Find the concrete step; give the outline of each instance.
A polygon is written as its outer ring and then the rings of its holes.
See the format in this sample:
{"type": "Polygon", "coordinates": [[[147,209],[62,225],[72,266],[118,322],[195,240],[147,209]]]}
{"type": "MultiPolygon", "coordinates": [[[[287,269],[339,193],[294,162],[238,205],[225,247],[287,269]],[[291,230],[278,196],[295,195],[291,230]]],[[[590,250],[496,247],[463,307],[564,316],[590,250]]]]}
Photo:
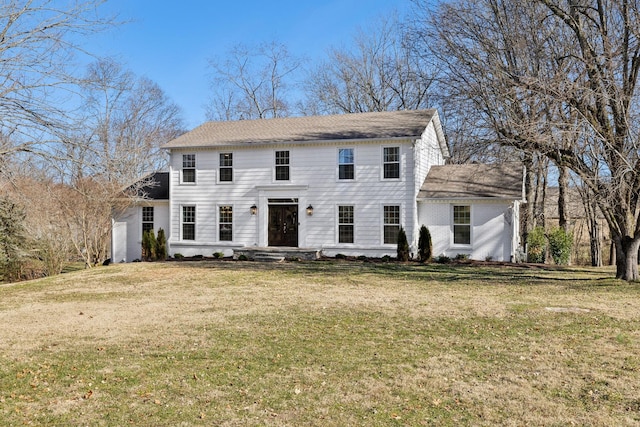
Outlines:
{"type": "Polygon", "coordinates": [[[281,262],[285,260],[285,256],[283,254],[279,253],[261,253],[257,252],[255,253],[254,253],[252,258],[254,261],[271,262],[281,262]]]}
{"type": "Polygon", "coordinates": [[[246,247],[244,248],[234,249],[234,258],[236,259],[242,256],[246,256],[248,260],[278,262],[289,259],[312,260],[320,258],[322,251],[319,249],[303,248],[270,248],[246,247]]]}

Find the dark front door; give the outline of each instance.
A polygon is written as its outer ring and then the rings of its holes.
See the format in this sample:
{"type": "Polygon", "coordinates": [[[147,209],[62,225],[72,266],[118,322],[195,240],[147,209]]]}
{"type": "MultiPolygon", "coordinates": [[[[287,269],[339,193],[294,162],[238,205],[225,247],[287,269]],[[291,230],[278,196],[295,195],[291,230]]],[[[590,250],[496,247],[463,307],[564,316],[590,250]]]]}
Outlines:
{"type": "Polygon", "coordinates": [[[277,246],[298,247],[298,205],[269,205],[268,246],[277,246]]]}

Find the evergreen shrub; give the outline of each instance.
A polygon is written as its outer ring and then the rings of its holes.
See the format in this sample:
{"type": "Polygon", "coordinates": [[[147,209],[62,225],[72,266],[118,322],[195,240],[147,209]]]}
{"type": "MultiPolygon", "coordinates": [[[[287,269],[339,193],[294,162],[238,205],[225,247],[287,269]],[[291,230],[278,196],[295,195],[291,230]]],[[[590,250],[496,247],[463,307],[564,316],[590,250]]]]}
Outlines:
{"type": "Polygon", "coordinates": [[[527,238],[527,252],[528,262],[535,263],[544,263],[546,258],[547,244],[544,227],[535,227],[529,234],[527,238]]]}
{"type": "Polygon", "coordinates": [[[573,243],[573,237],[572,233],[566,231],[562,228],[556,226],[549,234],[549,252],[556,265],[567,265],[569,264],[573,243]]]}
{"type": "Polygon", "coordinates": [[[430,262],[432,259],[433,250],[432,245],[432,241],[431,237],[430,232],[426,226],[422,225],[419,232],[418,251],[419,260],[424,263],[430,262]]]}
{"type": "Polygon", "coordinates": [[[408,243],[406,234],[403,227],[401,227],[398,233],[397,242],[397,257],[398,261],[405,262],[409,261],[410,251],[408,243]]]}

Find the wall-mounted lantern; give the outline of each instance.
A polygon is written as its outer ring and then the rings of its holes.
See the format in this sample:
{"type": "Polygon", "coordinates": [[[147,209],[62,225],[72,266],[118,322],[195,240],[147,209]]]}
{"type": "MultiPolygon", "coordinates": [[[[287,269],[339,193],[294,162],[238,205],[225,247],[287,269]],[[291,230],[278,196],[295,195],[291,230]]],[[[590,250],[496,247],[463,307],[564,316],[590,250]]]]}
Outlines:
{"type": "Polygon", "coordinates": [[[312,205],[310,205],[306,208],[306,212],[308,216],[312,216],[313,214],[314,209],[312,205]]]}
{"type": "Polygon", "coordinates": [[[250,207],[250,214],[253,216],[257,214],[257,210],[258,210],[257,206],[255,204],[250,207]]]}

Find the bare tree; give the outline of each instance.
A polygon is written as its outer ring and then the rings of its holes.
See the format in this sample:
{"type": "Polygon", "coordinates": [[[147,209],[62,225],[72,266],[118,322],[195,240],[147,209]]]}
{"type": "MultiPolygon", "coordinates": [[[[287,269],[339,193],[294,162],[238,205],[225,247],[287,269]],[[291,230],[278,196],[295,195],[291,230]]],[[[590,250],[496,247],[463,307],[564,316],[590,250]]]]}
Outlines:
{"type": "Polygon", "coordinates": [[[117,197],[123,193],[113,183],[97,180],[89,177],[75,180],[72,185],[61,188],[56,192],[58,207],[63,217],[66,230],[77,253],[83,260],[87,269],[101,263],[108,258],[111,227],[111,212],[120,209],[119,205],[131,203],[127,199],[117,197]]]}
{"type": "Polygon", "coordinates": [[[354,38],[354,45],[353,49],[335,48],[330,51],[328,59],[309,74],[304,86],[307,95],[305,108],[307,112],[316,114],[320,113],[331,114],[430,108],[430,89],[435,73],[422,57],[416,55],[395,13],[391,18],[383,18],[369,29],[359,31],[354,38]]]}
{"type": "Polygon", "coordinates": [[[122,185],[130,184],[151,172],[161,169],[166,163],[165,153],[160,149],[161,145],[176,137],[183,132],[183,128],[180,109],[165,94],[157,84],[146,78],[139,78],[116,62],[109,59],[104,59],[89,65],[87,74],[81,83],[82,94],[85,100],[79,120],[83,131],[64,137],[73,143],[63,145],[66,149],[65,157],[69,158],[71,170],[75,170],[74,178],[81,178],[86,176],[101,177],[109,182],[122,185]]]}
{"type": "Polygon", "coordinates": [[[602,242],[600,237],[602,232],[598,217],[599,210],[591,191],[583,184],[576,187],[579,194],[582,200],[585,212],[585,217],[590,238],[589,244],[590,248],[591,266],[603,266],[602,246],[602,242]]]}
{"type": "MultiPolygon", "coordinates": [[[[11,174],[11,180],[4,180],[3,192],[8,194],[24,208],[25,217],[22,224],[27,232],[22,240],[29,258],[36,261],[31,265],[39,265],[42,274],[47,276],[59,274],[66,265],[73,259],[77,259],[77,255],[68,231],[58,201],[66,196],[67,187],[61,184],[56,184],[46,172],[37,165],[29,162],[21,162],[20,169],[11,174]]],[[[17,163],[13,168],[18,169],[17,163]]]]}
{"type": "Polygon", "coordinates": [[[566,167],[588,187],[610,228],[617,253],[617,277],[627,280],[638,280],[638,248],[640,244],[640,172],[637,128],[633,116],[638,106],[637,84],[640,59],[638,40],[640,25],[638,3],[634,1],[485,0],[477,1],[460,0],[441,4],[428,27],[435,37],[430,39],[447,63],[447,76],[467,84],[468,98],[477,105],[484,125],[494,129],[502,144],[540,153],[560,167],[566,167]]]}
{"type": "Polygon", "coordinates": [[[12,0],[1,3],[0,7],[0,133],[5,137],[0,144],[0,158],[11,153],[29,151],[46,155],[48,151],[39,149],[42,145],[57,141],[56,134],[62,129],[67,129],[69,124],[68,115],[69,99],[75,88],[73,54],[84,52],[79,44],[83,36],[106,28],[113,24],[112,19],[100,17],[95,11],[106,0],[91,0],[68,2],[61,2],[54,0],[12,0]]]}
{"type": "Polygon", "coordinates": [[[543,58],[528,53],[539,51],[536,44],[542,32],[511,8],[502,12],[501,19],[489,19],[499,6],[491,0],[478,3],[468,0],[441,4],[437,10],[431,10],[431,2],[417,0],[418,16],[413,33],[418,40],[417,44],[436,58],[443,69],[438,82],[438,91],[441,105],[445,107],[448,114],[445,119],[447,123],[461,121],[452,152],[465,152],[474,160],[484,160],[521,159],[526,168],[525,191],[528,202],[522,215],[523,225],[522,235],[525,242],[530,231],[544,222],[542,203],[545,196],[546,176],[541,175],[548,169],[545,159],[534,149],[506,144],[504,135],[506,131],[516,132],[521,128],[536,128],[547,115],[546,105],[539,98],[524,90],[514,90],[507,76],[543,72],[543,58]],[[502,21],[511,22],[511,15],[515,15],[514,27],[505,27],[502,21]]]}
{"type": "Polygon", "coordinates": [[[302,60],[293,56],[284,45],[274,42],[261,44],[254,48],[239,44],[230,49],[224,59],[213,59],[209,62],[212,73],[211,87],[213,92],[207,111],[207,118],[211,120],[229,120],[285,117],[291,114],[290,89],[295,83],[294,76],[301,66],[302,60]]]}
{"type": "Polygon", "coordinates": [[[57,162],[52,159],[49,163],[59,171],[58,180],[66,185],[56,188],[52,193],[76,253],[84,259],[85,265],[89,267],[102,262],[108,257],[112,212],[132,202],[122,190],[143,178],[147,175],[162,168],[167,160],[160,147],[183,132],[180,110],[155,83],[145,78],[139,78],[113,60],[101,60],[90,65],[87,73],[80,86],[84,97],[82,114],[78,119],[83,125],[83,130],[65,135],[64,151],[57,162]]]}
{"type": "Polygon", "coordinates": [[[569,71],[555,80],[551,85],[536,81],[525,81],[526,84],[558,103],[563,102],[575,109],[582,119],[584,130],[571,148],[560,150],[540,144],[558,163],[569,168],[578,175],[594,195],[597,203],[609,226],[616,249],[616,277],[628,280],[638,280],[638,251],[640,244],[640,151],[638,136],[638,99],[637,86],[640,67],[640,6],[637,1],[576,1],[562,2],[541,0],[539,1],[571,37],[572,45],[560,50],[561,56],[555,58],[569,71]]]}
{"type": "Polygon", "coordinates": [[[4,157],[5,173],[2,177],[10,184],[15,196],[26,209],[26,224],[30,229],[31,255],[44,263],[48,274],[54,274],[71,257],[83,259],[87,267],[103,262],[108,257],[112,211],[120,209],[132,202],[123,189],[161,167],[166,162],[159,146],[183,132],[179,110],[164,94],[156,84],[144,78],[138,78],[113,61],[103,60],[90,65],[88,73],[80,83],[84,100],[82,114],[75,118],[82,126],[82,132],[77,131],[81,126],[71,126],[69,131],[60,130],[58,136],[63,143],[47,147],[47,156],[37,156],[25,151],[20,156],[4,157]]]}

